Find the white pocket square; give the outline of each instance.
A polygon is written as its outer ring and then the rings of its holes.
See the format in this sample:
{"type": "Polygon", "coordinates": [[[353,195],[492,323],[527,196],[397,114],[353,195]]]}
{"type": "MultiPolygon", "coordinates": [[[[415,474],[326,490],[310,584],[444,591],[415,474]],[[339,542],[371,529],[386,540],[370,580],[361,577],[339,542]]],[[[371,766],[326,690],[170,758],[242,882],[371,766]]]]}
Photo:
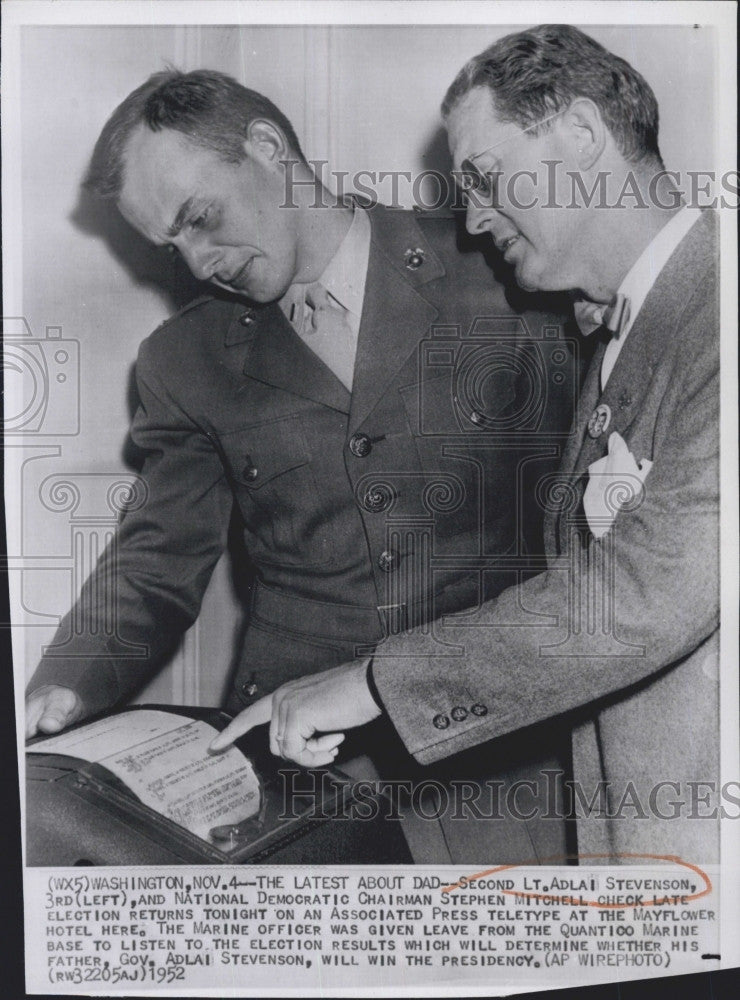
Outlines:
{"type": "Polygon", "coordinates": [[[650,460],[644,459],[638,464],[619,433],[613,431],[609,437],[607,455],[588,466],[589,480],[584,495],[584,509],[590,530],[596,539],[601,539],[610,530],[618,512],[636,508],[641,501],[644,482],[653,464],[650,460]]]}

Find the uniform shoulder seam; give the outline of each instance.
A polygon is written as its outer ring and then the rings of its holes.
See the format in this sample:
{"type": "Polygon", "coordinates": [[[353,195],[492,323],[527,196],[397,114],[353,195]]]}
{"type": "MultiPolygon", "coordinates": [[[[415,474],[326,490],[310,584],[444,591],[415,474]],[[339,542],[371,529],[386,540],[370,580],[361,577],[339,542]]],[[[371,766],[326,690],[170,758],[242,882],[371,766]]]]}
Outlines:
{"type": "Polygon", "coordinates": [[[214,296],[205,294],[191,301],[182,307],[171,316],[167,318],[156,328],[154,332],[160,331],[179,319],[184,315],[210,302],[214,301],[214,296]]]}

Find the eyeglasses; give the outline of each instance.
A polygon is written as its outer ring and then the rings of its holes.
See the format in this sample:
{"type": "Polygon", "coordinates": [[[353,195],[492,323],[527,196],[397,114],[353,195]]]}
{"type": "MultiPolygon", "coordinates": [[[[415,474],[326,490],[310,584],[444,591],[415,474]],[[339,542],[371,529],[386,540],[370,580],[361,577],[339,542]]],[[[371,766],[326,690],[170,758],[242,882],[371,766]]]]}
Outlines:
{"type": "MultiPolygon", "coordinates": [[[[497,179],[501,175],[501,171],[491,171],[484,173],[475,165],[475,161],[481,158],[495,148],[517,137],[540,127],[562,114],[565,109],[562,110],[521,130],[514,135],[498,141],[482,151],[464,159],[461,164],[461,170],[454,172],[455,180],[466,198],[470,196],[471,192],[475,192],[485,199],[491,199],[496,195],[497,179]]],[[[490,206],[495,207],[492,201],[490,206]]]]}

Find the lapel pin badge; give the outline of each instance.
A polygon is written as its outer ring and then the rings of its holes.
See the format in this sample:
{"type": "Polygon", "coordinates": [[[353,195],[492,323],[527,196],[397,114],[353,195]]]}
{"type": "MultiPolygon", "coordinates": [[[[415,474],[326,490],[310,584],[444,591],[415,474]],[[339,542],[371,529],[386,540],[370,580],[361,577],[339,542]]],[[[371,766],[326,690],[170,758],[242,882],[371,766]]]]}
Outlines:
{"type": "Polygon", "coordinates": [[[591,438],[595,439],[601,436],[608,428],[611,418],[611,408],[606,404],[599,404],[591,415],[588,424],[588,433],[591,438]]]}

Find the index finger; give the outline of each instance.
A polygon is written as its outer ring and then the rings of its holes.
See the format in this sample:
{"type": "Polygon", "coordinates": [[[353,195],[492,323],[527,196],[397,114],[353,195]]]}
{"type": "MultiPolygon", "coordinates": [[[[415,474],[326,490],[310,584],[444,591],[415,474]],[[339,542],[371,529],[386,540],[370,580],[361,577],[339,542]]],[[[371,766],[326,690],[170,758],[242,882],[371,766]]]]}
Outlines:
{"type": "Polygon", "coordinates": [[[272,714],[272,695],[267,695],[241,712],[230,722],[228,726],[215,737],[209,745],[209,752],[220,752],[232,745],[234,741],[254,727],[269,722],[272,714]]]}

